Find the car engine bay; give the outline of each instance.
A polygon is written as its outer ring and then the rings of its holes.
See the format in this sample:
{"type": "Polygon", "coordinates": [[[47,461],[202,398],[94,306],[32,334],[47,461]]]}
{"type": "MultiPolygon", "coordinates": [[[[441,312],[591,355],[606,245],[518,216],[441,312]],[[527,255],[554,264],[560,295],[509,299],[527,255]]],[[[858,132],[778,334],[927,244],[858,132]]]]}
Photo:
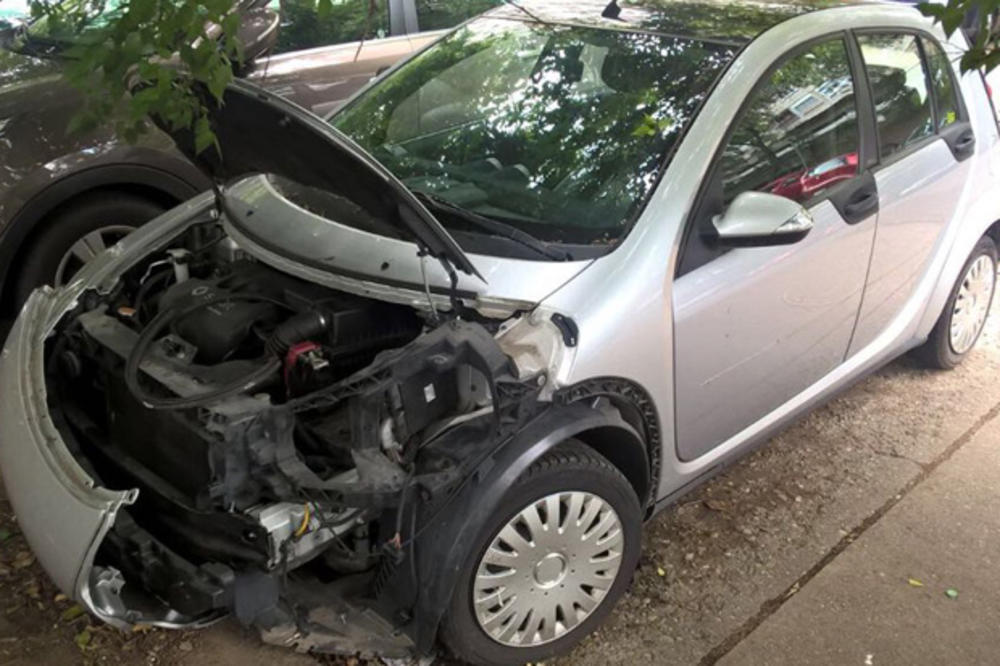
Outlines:
{"type": "Polygon", "coordinates": [[[244,253],[216,221],[196,225],[121,275],[109,293],[88,290],[59,324],[46,347],[49,407],[55,424],[78,462],[99,484],[112,489],[138,488],[138,500],[119,514],[94,560],[100,581],[93,593],[99,602],[131,623],[178,624],[205,622],[228,613],[261,630],[265,640],[312,650],[362,651],[377,644],[381,653],[406,653],[414,639],[404,630],[421,584],[414,561],[414,546],[423,528],[448,505],[486,459],[543,408],[544,371],[521,371],[495,340],[502,322],[392,304],[327,288],[280,271],[244,253]]]}

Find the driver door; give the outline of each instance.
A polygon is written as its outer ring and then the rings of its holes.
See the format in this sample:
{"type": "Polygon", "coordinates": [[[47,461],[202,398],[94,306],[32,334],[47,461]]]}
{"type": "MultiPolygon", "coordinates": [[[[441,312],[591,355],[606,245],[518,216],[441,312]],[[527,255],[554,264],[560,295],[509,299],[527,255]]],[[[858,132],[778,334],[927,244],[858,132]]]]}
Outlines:
{"type": "Polygon", "coordinates": [[[710,172],[683,247],[673,291],[676,390],[675,417],[678,455],[684,461],[697,459],[774,410],[843,363],[858,315],[873,241],[878,200],[874,178],[863,167],[858,101],[847,42],[840,36],[795,51],[782,59],[746,102],[710,172]],[[769,192],[800,202],[813,216],[814,226],[806,237],[793,244],[755,247],[728,247],[711,237],[712,222],[741,192],[769,192]]]}

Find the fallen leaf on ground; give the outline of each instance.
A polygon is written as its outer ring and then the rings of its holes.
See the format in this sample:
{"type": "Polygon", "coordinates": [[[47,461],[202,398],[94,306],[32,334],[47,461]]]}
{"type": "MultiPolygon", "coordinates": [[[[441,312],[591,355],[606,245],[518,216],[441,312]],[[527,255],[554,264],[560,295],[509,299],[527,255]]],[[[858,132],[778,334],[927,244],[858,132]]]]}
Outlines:
{"type": "Polygon", "coordinates": [[[724,512],[728,510],[728,505],[724,501],[714,500],[706,500],[704,503],[707,508],[714,511],[724,512]]]}
{"type": "Polygon", "coordinates": [[[35,560],[34,556],[28,551],[19,551],[11,565],[16,569],[22,569],[31,566],[35,560]]]}
{"type": "Polygon", "coordinates": [[[75,605],[68,608],[63,612],[61,616],[64,621],[71,621],[83,615],[84,611],[82,607],[78,605],[75,605]]]}
{"type": "Polygon", "coordinates": [[[79,649],[83,650],[87,648],[91,640],[91,634],[89,630],[85,629],[74,636],[74,641],[79,649]]]}
{"type": "Polygon", "coordinates": [[[913,578],[909,578],[907,583],[911,586],[916,587],[923,587],[924,585],[920,580],[913,578]]]}
{"type": "Polygon", "coordinates": [[[664,569],[661,567],[657,567],[657,572],[658,576],[663,577],[664,577],[666,573],[664,569]]]}
{"type": "Polygon", "coordinates": [[[946,596],[951,599],[957,599],[959,593],[957,589],[954,588],[950,588],[945,591],[946,596]]]}

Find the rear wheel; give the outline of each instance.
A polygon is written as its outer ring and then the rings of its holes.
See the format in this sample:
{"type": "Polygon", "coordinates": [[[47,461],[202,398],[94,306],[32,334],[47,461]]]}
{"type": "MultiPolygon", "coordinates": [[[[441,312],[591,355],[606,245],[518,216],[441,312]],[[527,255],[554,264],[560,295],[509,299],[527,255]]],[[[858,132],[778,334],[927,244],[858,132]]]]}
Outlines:
{"type": "Polygon", "coordinates": [[[442,627],[442,639],[456,657],[477,664],[514,664],[537,661],[565,652],[598,626],[629,585],[639,557],[642,513],[632,486],[612,463],[578,441],[568,440],[539,460],[511,487],[496,514],[480,531],[470,560],[463,566],[442,627]]]}
{"type": "Polygon", "coordinates": [[[20,306],[33,289],[44,284],[59,286],[67,283],[84,265],[137,228],[163,212],[164,208],[158,204],[138,196],[121,193],[100,193],[87,196],[67,206],[47,220],[44,228],[32,241],[25,251],[21,274],[17,278],[14,296],[16,306],[20,306]]]}
{"type": "Polygon", "coordinates": [[[919,359],[930,368],[948,369],[956,367],[972,349],[983,331],[990,309],[996,284],[997,264],[997,247],[990,237],[982,237],[967,261],[939,319],[925,344],[915,351],[919,359]]]}

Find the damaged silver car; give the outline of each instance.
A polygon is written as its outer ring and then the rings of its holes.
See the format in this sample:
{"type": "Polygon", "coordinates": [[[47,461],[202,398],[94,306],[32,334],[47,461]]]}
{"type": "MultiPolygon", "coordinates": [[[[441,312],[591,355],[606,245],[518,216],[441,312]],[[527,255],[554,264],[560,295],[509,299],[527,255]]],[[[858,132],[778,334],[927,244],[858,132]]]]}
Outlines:
{"type": "Polygon", "coordinates": [[[64,287],[35,291],[14,327],[0,360],[0,469],[24,534],[55,583],[112,626],[200,627],[228,614],[258,629],[265,641],[305,651],[411,656],[446,651],[474,664],[519,664],[566,652],[604,619],[627,587],[638,563],[642,522],[853,381],[913,347],[936,367],[952,367],[970,352],[985,323],[996,277],[1000,136],[981,78],[959,74],[952,61],[957,48],[910,7],[868,4],[848,7],[661,1],[645,5],[539,2],[503,7],[470,22],[377,80],[327,122],[244,81],[231,86],[213,121],[221,149],[196,158],[219,186],[157,218],[88,264],[64,287]]]}

